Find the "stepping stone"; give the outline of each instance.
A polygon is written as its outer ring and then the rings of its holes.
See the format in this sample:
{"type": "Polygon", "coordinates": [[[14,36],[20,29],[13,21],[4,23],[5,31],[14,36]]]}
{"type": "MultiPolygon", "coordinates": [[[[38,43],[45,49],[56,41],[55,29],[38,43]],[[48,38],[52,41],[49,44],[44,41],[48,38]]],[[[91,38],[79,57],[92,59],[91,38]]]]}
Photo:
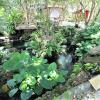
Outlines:
{"type": "MultiPolygon", "coordinates": [[[[86,93],[85,94],[90,91],[92,90],[91,84],[89,82],[85,82],[87,83],[84,83],[80,85],[70,89],[71,90],[69,90],[65,92],[60,96],[56,99],[59,100],[72,100],[70,99],[74,98],[75,97],[73,96],[78,94],[78,96],[82,96],[80,95],[82,94],[86,93]]],[[[73,100],[74,100],[75,99],[73,99],[73,100]]]]}
{"type": "Polygon", "coordinates": [[[86,82],[82,84],[80,84],[80,85],[70,89],[71,90],[68,90],[58,97],[57,98],[56,100],[100,100],[100,90],[96,91],[95,91],[90,83],[91,82],[86,82]]]}
{"type": "Polygon", "coordinates": [[[94,88],[96,90],[100,89],[100,75],[98,75],[96,76],[89,80],[89,81],[94,88]]]}
{"type": "Polygon", "coordinates": [[[99,90],[95,92],[95,100],[100,100],[100,90],[99,90]]]}

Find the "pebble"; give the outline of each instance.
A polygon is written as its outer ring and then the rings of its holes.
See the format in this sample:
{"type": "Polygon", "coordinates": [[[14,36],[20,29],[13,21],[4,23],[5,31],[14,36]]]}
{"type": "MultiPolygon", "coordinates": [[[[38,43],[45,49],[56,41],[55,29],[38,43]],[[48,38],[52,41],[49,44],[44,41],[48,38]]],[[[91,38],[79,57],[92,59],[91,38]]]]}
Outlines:
{"type": "Polygon", "coordinates": [[[100,90],[99,90],[95,92],[95,100],[100,100],[100,90]]]}

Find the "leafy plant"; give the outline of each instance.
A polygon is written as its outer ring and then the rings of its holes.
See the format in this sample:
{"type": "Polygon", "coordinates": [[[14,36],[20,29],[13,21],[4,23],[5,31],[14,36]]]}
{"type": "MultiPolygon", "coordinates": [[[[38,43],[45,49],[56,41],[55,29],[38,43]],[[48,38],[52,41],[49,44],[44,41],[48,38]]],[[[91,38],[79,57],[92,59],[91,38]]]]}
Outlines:
{"type": "Polygon", "coordinates": [[[90,49],[94,47],[95,45],[99,45],[100,43],[100,34],[99,36],[100,29],[100,25],[93,25],[95,26],[90,26],[83,30],[78,33],[77,40],[77,47],[75,53],[76,51],[76,55],[80,57],[81,59],[82,57],[85,53],[88,53],[90,49]]]}
{"type": "Polygon", "coordinates": [[[75,63],[73,67],[73,69],[70,76],[70,80],[74,80],[79,72],[80,72],[82,68],[82,64],[80,63],[75,63]]]}
{"type": "Polygon", "coordinates": [[[0,47],[0,57],[1,63],[5,62],[10,56],[11,53],[10,53],[9,49],[5,49],[2,45],[2,47],[0,47]]]}
{"type": "Polygon", "coordinates": [[[32,33],[30,41],[25,44],[27,48],[30,48],[34,50],[36,54],[37,57],[41,57],[39,56],[44,57],[46,55],[50,55],[48,56],[52,55],[52,53],[53,51],[57,53],[60,53],[62,48],[61,44],[63,43],[65,39],[63,35],[62,35],[60,30],[54,31],[52,29],[46,32],[41,29],[40,30],[36,30],[38,31],[32,33]]]}
{"type": "Polygon", "coordinates": [[[8,26],[7,26],[9,34],[11,31],[11,33],[15,33],[14,32],[15,25],[19,24],[21,22],[22,18],[22,12],[16,10],[12,10],[8,15],[7,20],[8,26]]]}
{"type": "Polygon", "coordinates": [[[3,64],[3,66],[4,70],[11,71],[16,71],[16,74],[13,75],[13,78],[7,81],[7,85],[9,86],[11,90],[9,92],[9,96],[11,97],[15,95],[18,91],[21,91],[21,95],[20,95],[22,100],[26,100],[30,98],[33,94],[37,94],[38,95],[42,93],[43,89],[52,89],[53,87],[54,86],[65,81],[64,76],[66,75],[66,71],[62,70],[58,71],[57,68],[57,67],[56,63],[54,63],[48,64],[46,59],[34,57],[30,58],[32,57],[30,57],[28,52],[24,52],[20,53],[16,52],[14,53],[13,53],[10,59],[3,64]]]}
{"type": "Polygon", "coordinates": [[[96,63],[87,63],[83,65],[83,69],[87,71],[91,71],[89,72],[93,71],[91,72],[96,71],[94,72],[99,71],[100,71],[100,66],[96,63]]]}
{"type": "Polygon", "coordinates": [[[90,51],[90,48],[91,50],[94,45],[95,47],[95,44],[93,44],[89,41],[82,41],[81,43],[77,43],[78,48],[76,48],[76,52],[77,56],[81,57],[86,53],[90,51]]]}
{"type": "Polygon", "coordinates": [[[2,7],[0,7],[0,32],[3,32],[7,30],[7,24],[5,16],[5,9],[2,7]]]}
{"type": "MultiPolygon", "coordinates": [[[[23,13],[20,11],[14,8],[9,10],[9,7],[4,7],[0,7],[0,32],[3,32],[1,33],[5,32],[10,33],[14,33],[14,31],[15,25],[20,23],[22,19],[23,13]]],[[[6,6],[6,4],[4,5],[6,6]]],[[[7,35],[9,35],[8,33],[7,35]]],[[[7,4],[7,6],[8,6],[8,5],[7,4]]]]}

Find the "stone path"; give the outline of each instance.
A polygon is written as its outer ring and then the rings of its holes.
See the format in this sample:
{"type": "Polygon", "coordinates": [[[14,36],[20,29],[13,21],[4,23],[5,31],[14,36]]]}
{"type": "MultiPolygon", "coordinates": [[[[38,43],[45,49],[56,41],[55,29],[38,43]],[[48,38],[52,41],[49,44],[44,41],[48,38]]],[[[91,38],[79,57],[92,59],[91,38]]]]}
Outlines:
{"type": "Polygon", "coordinates": [[[71,90],[69,90],[65,92],[60,96],[56,99],[59,100],[100,100],[100,90],[96,91],[95,91],[89,82],[85,82],[87,83],[84,83],[80,85],[70,89],[71,90]]]}

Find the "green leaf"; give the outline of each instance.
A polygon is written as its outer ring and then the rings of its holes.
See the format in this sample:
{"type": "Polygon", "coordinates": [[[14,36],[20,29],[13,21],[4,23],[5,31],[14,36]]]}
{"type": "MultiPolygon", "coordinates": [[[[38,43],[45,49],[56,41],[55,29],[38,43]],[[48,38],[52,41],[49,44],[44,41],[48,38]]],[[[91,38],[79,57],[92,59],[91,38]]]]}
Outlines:
{"type": "Polygon", "coordinates": [[[39,66],[43,64],[47,63],[47,60],[42,58],[32,57],[32,61],[34,66],[39,66]]]}
{"type": "Polygon", "coordinates": [[[9,71],[13,70],[17,70],[21,68],[22,67],[24,67],[22,66],[27,64],[30,57],[28,53],[27,52],[23,52],[20,54],[19,52],[15,52],[13,53],[12,54],[12,55],[10,59],[3,64],[4,71],[5,70],[11,70],[9,71]]]}
{"type": "Polygon", "coordinates": [[[57,79],[57,82],[61,82],[61,83],[65,82],[65,78],[61,75],[59,75],[57,79]]]}
{"type": "Polygon", "coordinates": [[[28,73],[25,68],[21,70],[20,69],[20,73],[22,77],[26,78],[28,75],[28,73]]]}
{"type": "Polygon", "coordinates": [[[78,73],[80,70],[82,66],[80,63],[76,63],[74,66],[73,73],[78,73]]]}
{"type": "Polygon", "coordinates": [[[19,83],[23,80],[23,79],[22,75],[18,74],[17,74],[13,76],[13,79],[19,83]]]}
{"type": "Polygon", "coordinates": [[[60,70],[60,74],[64,76],[67,75],[68,71],[64,70],[60,70]]]}
{"type": "Polygon", "coordinates": [[[50,64],[48,68],[50,71],[58,69],[57,68],[57,66],[55,62],[54,62],[50,64]]]}
{"type": "Polygon", "coordinates": [[[22,92],[21,95],[21,100],[30,100],[28,99],[32,96],[33,92],[32,90],[27,90],[26,92],[22,92]]]}
{"type": "Polygon", "coordinates": [[[7,81],[7,85],[10,87],[14,87],[16,84],[15,80],[13,79],[11,79],[7,81]]]}
{"type": "Polygon", "coordinates": [[[30,56],[28,52],[26,51],[25,51],[21,53],[20,56],[20,62],[24,64],[27,64],[29,60],[30,56]]]}
{"type": "Polygon", "coordinates": [[[14,70],[18,69],[19,65],[18,66],[20,59],[20,53],[16,52],[15,54],[14,52],[10,59],[3,64],[4,71],[5,70],[14,70]]]}
{"type": "Polygon", "coordinates": [[[33,76],[28,76],[25,81],[26,81],[27,84],[31,86],[34,86],[35,85],[37,81],[36,80],[33,76]]]}
{"type": "Polygon", "coordinates": [[[19,88],[14,88],[16,89],[12,89],[9,93],[9,96],[12,97],[17,93],[18,89],[19,88]]]}
{"type": "Polygon", "coordinates": [[[53,72],[52,70],[49,74],[50,77],[54,79],[55,78],[59,75],[58,74],[55,70],[53,72]]]}
{"type": "Polygon", "coordinates": [[[51,81],[47,80],[44,78],[41,80],[40,79],[40,84],[43,88],[48,89],[52,89],[52,85],[51,81]]]}
{"type": "Polygon", "coordinates": [[[43,88],[41,86],[37,86],[34,88],[34,92],[38,95],[40,95],[42,92],[43,88]]]}
{"type": "Polygon", "coordinates": [[[26,81],[24,81],[20,84],[19,89],[21,89],[19,90],[26,91],[28,87],[26,81]]]}

